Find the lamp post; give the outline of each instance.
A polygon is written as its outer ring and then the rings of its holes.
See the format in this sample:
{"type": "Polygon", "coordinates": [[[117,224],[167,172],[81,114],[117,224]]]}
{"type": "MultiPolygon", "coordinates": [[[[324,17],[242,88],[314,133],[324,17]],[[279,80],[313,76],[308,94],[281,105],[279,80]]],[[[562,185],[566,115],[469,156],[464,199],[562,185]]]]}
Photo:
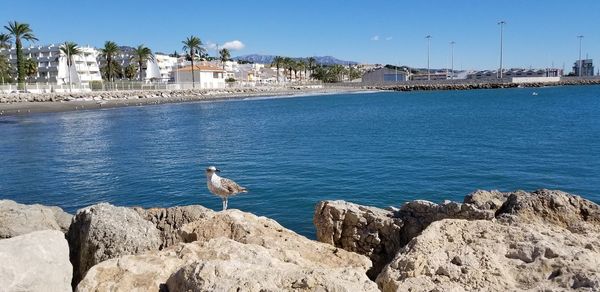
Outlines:
{"type": "Polygon", "coordinates": [[[453,41],[452,41],[448,44],[450,44],[451,56],[451,72],[450,70],[451,78],[449,79],[453,80],[454,74],[454,68],[453,70],[454,62],[454,46],[455,42],[453,41]]]}
{"type": "Polygon", "coordinates": [[[432,80],[431,79],[430,68],[430,39],[432,38],[431,35],[428,35],[424,38],[426,38],[428,43],[427,54],[427,65],[428,81],[432,80]]]}
{"type": "Polygon", "coordinates": [[[582,75],[583,68],[582,67],[582,60],[581,53],[582,43],[582,39],[585,37],[582,35],[577,36],[577,37],[579,40],[579,63],[578,74],[580,78],[582,75]]]}
{"type": "Polygon", "coordinates": [[[501,21],[497,24],[500,25],[500,61],[499,78],[502,78],[503,76],[503,28],[506,23],[505,21],[501,21]]]}

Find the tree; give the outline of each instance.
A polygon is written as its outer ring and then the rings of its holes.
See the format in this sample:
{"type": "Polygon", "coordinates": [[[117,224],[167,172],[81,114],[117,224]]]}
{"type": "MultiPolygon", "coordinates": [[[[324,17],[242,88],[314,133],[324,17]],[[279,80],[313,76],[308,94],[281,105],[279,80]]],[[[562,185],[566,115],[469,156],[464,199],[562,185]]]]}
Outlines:
{"type": "Polygon", "coordinates": [[[100,69],[101,74],[103,79],[109,80],[112,78],[114,82],[114,77],[119,78],[123,78],[123,69],[119,63],[115,60],[114,59],[110,61],[110,66],[108,66],[108,63],[102,67],[100,69]]]}
{"type": "Polygon", "coordinates": [[[10,81],[10,72],[11,68],[10,63],[5,55],[1,54],[0,55],[0,78],[3,85],[6,81],[10,81]]]}
{"type": "Polygon", "coordinates": [[[284,60],[285,59],[280,56],[275,56],[273,60],[271,66],[275,66],[276,67],[277,77],[277,83],[281,82],[280,81],[279,74],[280,68],[282,65],[284,60]]]}
{"type": "Polygon", "coordinates": [[[80,55],[82,52],[80,48],[78,47],[76,43],[66,41],[60,48],[61,53],[65,55],[67,63],[68,71],[68,76],[69,88],[71,91],[71,66],[73,65],[74,59],[73,61],[73,56],[80,55]]]}
{"type": "Polygon", "coordinates": [[[14,38],[16,47],[17,63],[17,79],[18,83],[22,83],[24,81],[25,75],[23,63],[22,40],[26,40],[30,42],[36,41],[38,40],[34,35],[31,29],[28,24],[24,23],[20,23],[16,21],[8,22],[8,26],[3,27],[8,30],[9,34],[14,38]]]}
{"type": "Polygon", "coordinates": [[[184,44],[183,49],[184,51],[188,51],[188,55],[191,61],[192,83],[194,89],[195,87],[195,81],[194,64],[194,60],[197,54],[202,55],[206,50],[202,47],[203,43],[201,42],[200,38],[192,35],[185,40],[181,42],[184,44]]]}
{"type": "Polygon", "coordinates": [[[100,54],[106,61],[106,79],[109,81],[114,81],[115,71],[112,67],[113,67],[115,63],[113,58],[120,52],[120,49],[116,43],[111,41],[106,41],[103,48],[100,49],[100,54]]]}
{"type": "Polygon", "coordinates": [[[24,71],[27,78],[33,77],[33,76],[37,75],[38,71],[38,63],[36,60],[29,58],[28,58],[23,61],[24,71]]]}
{"type": "Polygon", "coordinates": [[[146,47],[142,44],[135,48],[134,49],[132,53],[131,61],[136,63],[138,64],[139,74],[139,80],[142,81],[142,72],[144,68],[143,65],[149,60],[155,61],[154,56],[150,48],[146,47]]]}
{"type": "Polygon", "coordinates": [[[295,66],[295,62],[292,58],[286,57],[285,56],[283,63],[284,63],[284,67],[288,70],[289,76],[289,80],[291,83],[292,79],[292,73],[295,66]]]}
{"type": "Polygon", "coordinates": [[[124,68],[124,72],[123,73],[124,77],[128,79],[128,80],[132,80],[135,76],[137,72],[137,68],[135,64],[132,63],[130,64],[124,68]]]}
{"type": "Polygon", "coordinates": [[[313,57],[309,57],[308,60],[308,70],[309,68],[311,75],[310,73],[311,77],[313,73],[316,65],[316,59],[313,57]]]}
{"type": "Polygon", "coordinates": [[[0,34],[0,49],[4,48],[6,49],[10,49],[12,43],[11,42],[11,35],[9,34],[4,33],[0,34]]]}
{"type": "Polygon", "coordinates": [[[227,48],[223,48],[223,49],[219,51],[220,57],[221,63],[222,61],[223,71],[225,68],[225,62],[230,60],[231,56],[230,57],[230,52],[227,48]]]}

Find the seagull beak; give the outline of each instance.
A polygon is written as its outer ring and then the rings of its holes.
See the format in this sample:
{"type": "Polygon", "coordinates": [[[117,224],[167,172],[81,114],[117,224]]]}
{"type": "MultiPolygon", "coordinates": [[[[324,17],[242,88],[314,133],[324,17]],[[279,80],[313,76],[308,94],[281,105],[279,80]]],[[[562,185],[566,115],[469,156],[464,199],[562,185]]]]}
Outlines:
{"type": "Polygon", "coordinates": [[[220,169],[216,169],[215,172],[220,172],[220,169]]]}

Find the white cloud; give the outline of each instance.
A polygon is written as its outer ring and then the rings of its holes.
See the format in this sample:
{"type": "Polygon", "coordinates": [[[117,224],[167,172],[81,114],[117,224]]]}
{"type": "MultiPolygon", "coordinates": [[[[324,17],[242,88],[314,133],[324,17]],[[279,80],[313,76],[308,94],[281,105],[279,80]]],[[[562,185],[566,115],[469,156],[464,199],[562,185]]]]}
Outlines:
{"type": "Polygon", "coordinates": [[[388,41],[392,40],[392,37],[390,36],[388,37],[386,37],[385,40],[388,41]]]}
{"type": "Polygon", "coordinates": [[[212,42],[207,43],[205,46],[207,49],[213,50],[217,48],[217,44],[212,42]]]}
{"type": "Polygon", "coordinates": [[[237,40],[232,40],[234,41],[229,41],[224,43],[221,47],[226,48],[230,50],[240,50],[244,48],[245,46],[241,41],[237,40]]]}
{"type": "Polygon", "coordinates": [[[379,35],[375,35],[370,39],[373,41],[379,41],[380,37],[379,35]]]}

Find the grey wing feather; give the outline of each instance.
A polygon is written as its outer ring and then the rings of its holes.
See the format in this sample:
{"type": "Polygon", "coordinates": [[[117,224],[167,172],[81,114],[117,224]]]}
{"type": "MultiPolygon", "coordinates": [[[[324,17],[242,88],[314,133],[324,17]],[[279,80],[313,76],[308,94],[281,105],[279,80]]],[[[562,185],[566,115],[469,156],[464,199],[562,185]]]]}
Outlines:
{"type": "Polygon", "coordinates": [[[247,192],[246,188],[239,186],[238,184],[231,180],[226,178],[222,178],[221,183],[222,187],[228,190],[229,192],[234,193],[247,192]]]}

